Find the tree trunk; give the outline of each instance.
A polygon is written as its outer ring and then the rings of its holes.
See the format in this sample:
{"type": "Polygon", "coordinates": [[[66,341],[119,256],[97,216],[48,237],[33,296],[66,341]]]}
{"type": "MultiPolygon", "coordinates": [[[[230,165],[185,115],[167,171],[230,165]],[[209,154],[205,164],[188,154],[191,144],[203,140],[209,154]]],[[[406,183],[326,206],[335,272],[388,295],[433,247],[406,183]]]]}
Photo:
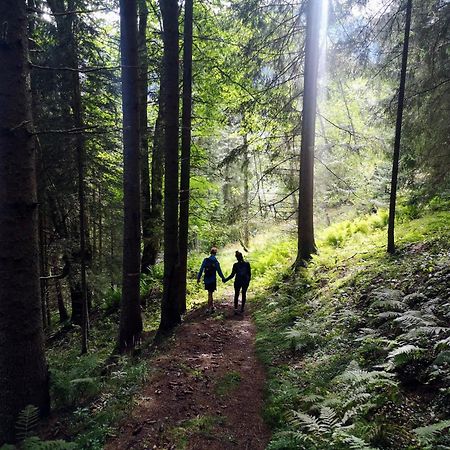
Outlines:
{"type": "Polygon", "coordinates": [[[122,295],[119,340],[119,350],[122,352],[128,348],[132,348],[139,342],[142,330],[142,321],[140,305],[140,203],[139,135],[138,60],[137,31],[137,5],[136,0],[120,0],[122,85],[123,122],[124,168],[124,226],[122,295]]]}
{"type": "Polygon", "coordinates": [[[312,254],[316,252],[313,221],[314,146],[315,142],[315,123],[317,96],[317,82],[319,53],[321,1],[315,0],[309,0],[307,8],[307,25],[305,49],[305,67],[304,84],[301,151],[300,164],[299,203],[298,230],[298,253],[295,265],[300,266],[310,259],[312,254]]]}
{"type": "Polygon", "coordinates": [[[192,117],[192,51],[193,39],[192,35],[193,23],[193,0],[186,0],[185,5],[184,29],[183,68],[182,128],[181,145],[180,203],[179,244],[180,259],[179,270],[180,280],[178,297],[179,309],[181,314],[186,313],[187,271],[188,247],[189,221],[190,174],[191,133],[192,117]]]}
{"type": "Polygon", "coordinates": [[[164,223],[164,265],[163,294],[161,310],[161,320],[159,330],[164,333],[180,323],[180,317],[177,299],[178,241],[178,144],[179,122],[179,76],[178,55],[179,51],[178,32],[178,0],[160,0],[164,29],[163,33],[164,49],[163,78],[165,86],[163,90],[163,113],[165,160],[165,170],[164,223]]]}
{"type": "Polygon", "coordinates": [[[48,375],[44,352],[43,334],[39,288],[38,224],[35,171],[35,150],[32,135],[31,99],[29,88],[29,75],[26,7],[24,0],[3,0],[0,4],[0,16],[2,20],[2,32],[0,36],[0,96],[1,100],[0,117],[0,324],[0,444],[14,441],[14,426],[18,413],[29,404],[35,405],[44,413],[49,412],[48,375]]]}
{"type": "Polygon", "coordinates": [[[151,217],[149,234],[144,244],[142,260],[142,273],[148,273],[149,267],[155,265],[161,244],[163,221],[163,188],[164,166],[163,162],[164,156],[164,128],[163,121],[164,95],[165,83],[163,77],[162,69],[161,68],[158,115],[155,126],[152,155],[151,170],[151,217]]]}
{"type": "Polygon", "coordinates": [[[248,147],[248,143],[247,134],[245,134],[243,140],[244,138],[243,147],[243,156],[242,171],[244,179],[244,187],[243,218],[244,222],[243,235],[243,241],[246,248],[250,247],[249,246],[250,235],[249,230],[249,210],[250,206],[249,199],[249,164],[248,147]]]}
{"type": "Polygon", "coordinates": [[[65,305],[60,280],[56,278],[55,283],[55,288],[57,301],[59,316],[59,322],[62,323],[67,321],[69,317],[65,305]]]}
{"type": "Polygon", "coordinates": [[[144,260],[145,252],[145,248],[152,235],[151,202],[150,191],[149,148],[148,143],[148,124],[147,107],[148,85],[148,54],[146,34],[147,30],[148,8],[145,0],[138,0],[139,16],[138,39],[139,69],[139,94],[140,128],[140,144],[141,166],[141,187],[142,235],[144,246],[144,250],[141,263],[141,269],[145,274],[151,262],[144,260]]]}
{"type": "MultiPolygon", "coordinates": [[[[86,214],[84,180],[84,175],[86,154],[84,137],[81,132],[75,135],[74,148],[74,156],[76,163],[76,169],[78,174],[77,189],[79,212],[78,216],[79,224],[66,232],[63,236],[70,243],[66,251],[66,258],[69,262],[70,271],[68,277],[70,288],[72,308],[71,321],[82,326],[82,352],[87,351],[87,337],[89,324],[87,302],[87,283],[86,279],[87,251],[86,245],[87,239],[86,214]]],[[[77,14],[65,14],[70,11],[76,11],[78,5],[76,0],[70,0],[66,3],[55,0],[46,0],[56,19],[59,43],[59,51],[58,58],[61,65],[77,68],[79,64],[78,57],[78,47],[76,34],[77,14]]],[[[84,124],[83,117],[80,78],[79,72],[75,71],[61,74],[63,86],[62,93],[69,96],[71,108],[63,109],[63,113],[69,125],[75,128],[82,128],[84,124]]]]}
{"type": "Polygon", "coordinates": [[[401,136],[402,120],[404,105],[404,100],[406,80],[407,65],[410,29],[411,24],[412,0],[407,0],[406,9],[406,19],[404,37],[400,83],[399,90],[397,116],[396,125],[394,147],[393,161],[391,183],[388,228],[388,237],[387,252],[391,254],[395,253],[395,238],[394,234],[397,187],[399,166],[400,150],[401,136]]]}

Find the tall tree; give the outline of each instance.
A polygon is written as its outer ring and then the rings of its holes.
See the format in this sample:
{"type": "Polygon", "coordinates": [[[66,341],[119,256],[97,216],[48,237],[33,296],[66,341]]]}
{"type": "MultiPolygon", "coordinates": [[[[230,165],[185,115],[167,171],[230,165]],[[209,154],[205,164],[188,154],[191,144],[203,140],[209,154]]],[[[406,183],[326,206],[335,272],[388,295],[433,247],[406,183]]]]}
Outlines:
{"type": "Polygon", "coordinates": [[[121,38],[120,37],[122,75],[123,133],[124,163],[123,187],[124,191],[124,222],[122,294],[119,339],[119,350],[123,351],[134,346],[139,341],[142,330],[142,321],[140,305],[140,188],[139,141],[138,54],[137,35],[137,0],[120,0],[121,38]]]}
{"type": "Polygon", "coordinates": [[[39,291],[38,224],[35,172],[35,151],[32,133],[31,100],[29,86],[29,73],[26,4],[24,0],[5,0],[0,3],[1,30],[0,35],[0,98],[1,104],[0,115],[0,277],[0,443],[14,440],[14,424],[18,414],[27,404],[34,404],[44,412],[49,410],[48,375],[44,352],[40,297],[39,291]]]}
{"type": "Polygon", "coordinates": [[[402,62],[400,80],[398,99],[397,115],[394,146],[393,160],[391,180],[390,201],[388,227],[388,235],[387,252],[393,254],[395,251],[395,238],[394,234],[395,224],[395,215],[398,177],[399,166],[400,150],[402,123],[404,104],[407,66],[410,29],[411,24],[412,0],[407,0],[406,7],[406,15],[404,37],[402,56],[402,62]]]}
{"type": "Polygon", "coordinates": [[[193,38],[192,34],[193,30],[193,0],[185,0],[184,25],[183,71],[182,123],[181,142],[181,162],[180,185],[180,215],[179,234],[180,270],[179,301],[180,313],[183,314],[186,310],[186,287],[188,244],[189,217],[190,179],[191,134],[192,122],[192,54],[193,38]]]}
{"type": "MultiPolygon", "coordinates": [[[[86,273],[87,259],[87,237],[86,214],[85,187],[86,143],[83,134],[80,132],[75,134],[74,141],[70,140],[73,145],[73,155],[69,155],[74,159],[77,173],[78,213],[78,226],[66,227],[60,227],[64,230],[62,234],[67,242],[66,259],[69,270],[68,274],[72,303],[72,321],[81,325],[82,329],[82,353],[87,352],[87,343],[89,322],[86,273]]],[[[69,97],[69,104],[62,108],[66,128],[84,129],[83,107],[79,66],[79,51],[78,38],[80,21],[76,12],[79,5],[78,0],[68,0],[67,4],[56,0],[46,0],[56,19],[58,42],[57,62],[62,66],[68,66],[74,70],[61,72],[61,95],[69,97]]]]}
{"type": "Polygon", "coordinates": [[[140,144],[141,166],[141,207],[142,235],[144,246],[142,257],[142,272],[146,272],[148,267],[151,263],[146,256],[148,253],[148,243],[151,239],[152,235],[152,227],[151,206],[150,183],[149,153],[148,136],[148,116],[147,112],[148,92],[148,57],[147,34],[148,13],[147,0],[138,0],[138,6],[139,14],[138,37],[139,69],[139,94],[140,126],[140,144]]]}
{"type": "Polygon", "coordinates": [[[304,264],[316,250],[314,236],[313,213],[314,178],[314,161],[315,127],[317,96],[317,85],[319,54],[320,30],[322,0],[309,0],[307,7],[307,23],[305,51],[304,88],[303,99],[302,132],[300,166],[298,240],[298,250],[296,266],[304,264]]]}
{"type": "Polygon", "coordinates": [[[162,332],[168,331],[180,322],[180,317],[177,294],[179,253],[178,248],[178,198],[179,192],[178,177],[178,145],[179,123],[179,64],[178,57],[179,51],[178,6],[177,0],[161,0],[160,4],[163,21],[164,61],[162,79],[164,83],[162,90],[164,97],[163,103],[164,147],[165,151],[164,212],[164,272],[160,330],[162,332]]]}

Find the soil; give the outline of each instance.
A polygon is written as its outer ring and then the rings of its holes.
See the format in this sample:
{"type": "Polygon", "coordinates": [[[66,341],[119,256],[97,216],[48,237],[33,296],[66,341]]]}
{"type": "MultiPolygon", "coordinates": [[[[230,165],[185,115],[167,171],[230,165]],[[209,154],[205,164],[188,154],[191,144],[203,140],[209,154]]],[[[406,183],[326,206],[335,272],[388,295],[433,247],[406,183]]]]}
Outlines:
{"type": "Polygon", "coordinates": [[[140,449],[215,450],[236,449],[260,450],[265,449],[271,435],[261,416],[265,375],[255,353],[255,330],[248,312],[243,315],[234,315],[230,298],[217,304],[215,313],[207,314],[204,309],[193,311],[176,331],[175,336],[165,343],[153,360],[154,368],[148,381],[135,400],[136,404],[131,413],[120,425],[115,437],[106,444],[105,449],[140,449]]]}

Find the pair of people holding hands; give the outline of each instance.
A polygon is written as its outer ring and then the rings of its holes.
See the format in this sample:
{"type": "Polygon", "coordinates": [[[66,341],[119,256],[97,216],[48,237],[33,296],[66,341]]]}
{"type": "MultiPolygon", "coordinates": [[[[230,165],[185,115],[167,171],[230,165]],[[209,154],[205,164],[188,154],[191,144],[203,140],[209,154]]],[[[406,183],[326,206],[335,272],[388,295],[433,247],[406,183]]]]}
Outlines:
{"type": "Polygon", "coordinates": [[[251,268],[249,263],[245,261],[241,252],[237,251],[235,253],[237,261],[233,266],[231,274],[225,278],[222,272],[219,262],[216,257],[217,251],[217,247],[212,247],[210,251],[210,256],[204,259],[197,277],[197,282],[200,282],[203,272],[204,274],[204,282],[205,288],[208,292],[208,307],[207,312],[214,312],[215,308],[214,307],[213,292],[216,290],[217,286],[216,274],[218,273],[224,283],[235,277],[234,288],[235,292],[234,299],[234,313],[238,315],[238,300],[240,292],[242,291],[242,299],[240,312],[243,313],[244,311],[247,290],[251,279],[251,268]]]}

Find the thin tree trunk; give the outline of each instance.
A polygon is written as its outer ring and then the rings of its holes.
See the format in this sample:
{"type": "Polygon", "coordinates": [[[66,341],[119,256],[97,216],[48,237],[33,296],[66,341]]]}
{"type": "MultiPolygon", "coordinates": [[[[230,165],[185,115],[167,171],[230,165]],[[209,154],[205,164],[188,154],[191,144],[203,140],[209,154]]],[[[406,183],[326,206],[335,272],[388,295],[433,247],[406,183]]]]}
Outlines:
{"type": "Polygon", "coordinates": [[[120,0],[121,34],[122,93],[123,109],[124,173],[124,226],[122,295],[119,340],[119,350],[122,352],[128,348],[132,348],[139,342],[142,330],[142,321],[140,305],[140,213],[140,179],[139,156],[139,124],[138,71],[137,22],[137,5],[136,0],[120,0]]]}
{"type": "Polygon", "coordinates": [[[0,36],[0,94],[2,104],[0,110],[0,307],[0,443],[14,441],[14,426],[18,413],[28,404],[36,405],[44,413],[49,412],[48,375],[44,352],[44,341],[39,290],[38,223],[35,170],[35,149],[32,134],[31,98],[29,88],[29,73],[26,5],[24,0],[1,0],[0,5],[0,15],[2,22],[2,32],[0,36]]]}
{"type": "Polygon", "coordinates": [[[249,246],[250,235],[249,230],[249,210],[250,206],[249,201],[249,164],[248,147],[248,143],[247,134],[245,134],[243,140],[244,138],[243,146],[244,158],[242,166],[242,170],[244,178],[244,210],[243,214],[244,224],[243,241],[246,248],[250,247],[249,246]]]}
{"type": "Polygon", "coordinates": [[[59,319],[60,323],[66,322],[69,318],[65,304],[61,286],[61,283],[59,279],[55,279],[55,287],[57,302],[59,315],[59,319]]]}
{"type": "MultiPolygon", "coordinates": [[[[85,168],[86,154],[84,137],[82,133],[76,134],[76,147],[78,178],[79,225],[80,233],[79,237],[80,251],[81,279],[82,322],[82,331],[81,354],[87,353],[88,349],[89,317],[89,313],[87,293],[86,266],[86,231],[87,233],[86,220],[85,189],[85,168]]],[[[81,97],[81,90],[79,73],[75,71],[72,76],[73,97],[72,106],[74,121],[75,128],[83,128],[84,124],[81,97]]],[[[75,30],[73,30],[71,36],[71,54],[73,62],[73,67],[78,67],[78,48],[75,36],[75,30]]],[[[75,10],[75,2],[69,2],[69,10],[75,10]]],[[[74,20],[76,24],[76,16],[74,20]]]]}
{"type": "Polygon", "coordinates": [[[192,35],[193,29],[193,0],[185,0],[184,29],[183,66],[182,130],[181,139],[181,163],[180,186],[180,212],[179,235],[179,243],[180,261],[179,268],[180,272],[179,299],[179,309],[181,314],[186,313],[187,271],[188,247],[189,221],[190,176],[191,133],[192,119],[192,51],[193,39],[192,35]]]}
{"type": "Polygon", "coordinates": [[[317,82],[319,54],[320,21],[321,5],[322,1],[316,0],[309,0],[307,10],[307,25],[305,49],[305,68],[302,125],[302,134],[300,168],[299,201],[298,236],[298,253],[295,265],[300,266],[310,259],[312,254],[316,252],[313,220],[314,168],[315,122],[317,97],[317,82]]]}
{"type": "Polygon", "coordinates": [[[399,91],[397,115],[395,135],[393,161],[391,183],[388,228],[388,235],[387,252],[391,254],[395,253],[395,238],[394,234],[395,226],[395,219],[396,201],[398,177],[400,152],[402,121],[406,80],[409,39],[411,22],[412,4],[412,0],[407,0],[406,9],[406,17],[404,37],[401,73],[399,91]]]}
{"type": "Polygon", "coordinates": [[[151,167],[151,217],[149,234],[144,244],[142,259],[142,272],[147,273],[150,266],[155,265],[160,250],[163,224],[163,202],[164,154],[164,127],[163,123],[164,95],[163,91],[165,87],[162,70],[161,68],[158,114],[156,121],[153,141],[153,145],[151,167]]]}
{"type": "MultiPolygon", "coordinates": [[[[139,94],[140,128],[140,143],[141,165],[141,204],[142,236],[144,245],[144,249],[152,236],[151,200],[150,193],[150,180],[149,157],[148,134],[147,98],[148,94],[148,52],[146,35],[147,29],[148,10],[146,0],[138,0],[139,16],[138,39],[139,69],[139,94]]],[[[144,259],[146,254],[144,250],[141,263],[141,269],[145,274],[151,262],[144,259]]]]}
{"type": "Polygon", "coordinates": [[[163,116],[165,157],[165,170],[164,223],[164,266],[163,295],[161,309],[161,320],[159,330],[164,333],[180,323],[180,317],[177,299],[178,241],[178,197],[179,193],[178,176],[178,144],[179,122],[179,73],[178,56],[179,52],[178,31],[178,0],[161,0],[160,4],[164,27],[163,35],[164,43],[164,51],[163,78],[165,86],[163,90],[164,100],[163,116]]]}

